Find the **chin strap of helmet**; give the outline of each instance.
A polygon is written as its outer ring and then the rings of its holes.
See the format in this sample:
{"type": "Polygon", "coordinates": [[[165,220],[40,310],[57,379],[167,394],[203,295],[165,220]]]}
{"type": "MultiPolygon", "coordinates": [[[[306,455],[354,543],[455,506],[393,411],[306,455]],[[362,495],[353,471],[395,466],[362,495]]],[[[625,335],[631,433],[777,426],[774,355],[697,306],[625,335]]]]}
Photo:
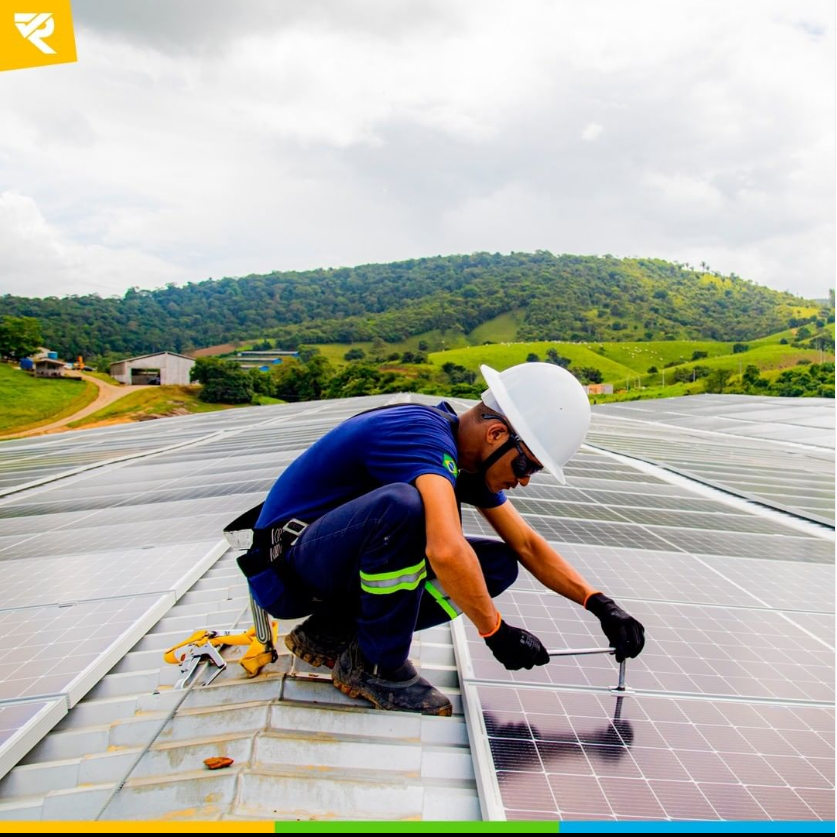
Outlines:
{"type": "Polygon", "coordinates": [[[480,464],[478,473],[487,487],[486,478],[486,474],[490,467],[510,450],[516,447],[515,438],[511,437],[496,450],[492,453],[480,464]]]}
{"type": "Polygon", "coordinates": [[[506,418],[501,415],[495,415],[483,413],[482,417],[485,419],[496,419],[504,424],[509,434],[509,438],[496,450],[487,457],[485,461],[481,463],[478,473],[487,489],[486,474],[490,467],[510,450],[516,446],[516,439],[515,435],[509,426],[506,418]]]}

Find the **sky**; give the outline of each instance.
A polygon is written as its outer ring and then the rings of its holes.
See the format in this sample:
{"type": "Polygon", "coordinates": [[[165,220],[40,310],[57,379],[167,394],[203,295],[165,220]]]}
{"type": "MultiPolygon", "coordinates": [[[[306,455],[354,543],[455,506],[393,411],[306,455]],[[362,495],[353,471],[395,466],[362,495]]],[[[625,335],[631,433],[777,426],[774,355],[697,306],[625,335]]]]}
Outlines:
{"type": "Polygon", "coordinates": [[[677,0],[335,0],[72,0],[78,63],[0,73],[0,293],[33,296],[80,294],[120,295],[131,286],[147,289],[226,276],[353,265],[438,255],[514,251],[653,257],[698,265],[808,297],[824,298],[835,279],[835,9],[832,0],[729,2],[677,0]]]}

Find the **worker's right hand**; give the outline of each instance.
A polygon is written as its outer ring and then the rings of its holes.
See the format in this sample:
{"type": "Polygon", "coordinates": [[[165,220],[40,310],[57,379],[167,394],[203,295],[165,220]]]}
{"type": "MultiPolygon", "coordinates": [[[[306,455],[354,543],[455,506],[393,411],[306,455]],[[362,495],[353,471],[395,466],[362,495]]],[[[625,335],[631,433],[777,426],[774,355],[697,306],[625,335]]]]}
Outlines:
{"type": "Polygon", "coordinates": [[[505,621],[501,621],[500,628],[490,636],[485,637],[485,641],[498,661],[502,663],[507,670],[531,669],[536,665],[543,665],[549,661],[549,655],[540,640],[533,634],[525,630],[508,625],[505,621]]]}

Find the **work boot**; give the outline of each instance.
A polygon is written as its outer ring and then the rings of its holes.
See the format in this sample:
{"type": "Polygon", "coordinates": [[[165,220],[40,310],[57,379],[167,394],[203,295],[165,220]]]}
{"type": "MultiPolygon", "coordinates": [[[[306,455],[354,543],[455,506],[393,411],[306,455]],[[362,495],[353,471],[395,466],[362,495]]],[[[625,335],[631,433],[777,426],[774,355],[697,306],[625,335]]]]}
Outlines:
{"type": "Polygon", "coordinates": [[[322,606],[302,623],[294,628],[285,638],[285,644],[294,655],[315,667],[324,666],[333,668],[337,659],[350,643],[356,631],[354,620],[326,606],[322,606]]]}
{"type": "Polygon", "coordinates": [[[452,706],[449,700],[426,680],[420,677],[409,659],[396,669],[383,669],[368,662],[359,647],[355,638],[338,659],[332,674],[334,685],[344,693],[353,698],[364,697],[380,709],[413,712],[430,715],[448,716],[452,715],[452,706]]]}

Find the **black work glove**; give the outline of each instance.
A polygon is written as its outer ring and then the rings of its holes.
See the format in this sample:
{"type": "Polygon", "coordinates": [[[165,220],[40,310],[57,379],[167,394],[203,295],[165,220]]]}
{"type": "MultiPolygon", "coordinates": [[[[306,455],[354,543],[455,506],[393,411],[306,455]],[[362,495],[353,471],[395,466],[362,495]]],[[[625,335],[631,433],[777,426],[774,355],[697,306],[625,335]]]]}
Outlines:
{"type": "Polygon", "coordinates": [[[549,661],[549,655],[540,640],[534,635],[526,630],[510,626],[502,620],[499,629],[492,635],[484,638],[486,643],[498,661],[502,663],[507,670],[531,669],[536,665],[543,665],[549,661]]]}
{"type": "Polygon", "coordinates": [[[642,650],[645,642],[643,625],[618,606],[613,600],[601,593],[595,593],[589,597],[585,608],[592,613],[600,620],[603,631],[609,641],[609,645],[615,649],[616,662],[622,663],[627,657],[637,657],[642,650]]]}

